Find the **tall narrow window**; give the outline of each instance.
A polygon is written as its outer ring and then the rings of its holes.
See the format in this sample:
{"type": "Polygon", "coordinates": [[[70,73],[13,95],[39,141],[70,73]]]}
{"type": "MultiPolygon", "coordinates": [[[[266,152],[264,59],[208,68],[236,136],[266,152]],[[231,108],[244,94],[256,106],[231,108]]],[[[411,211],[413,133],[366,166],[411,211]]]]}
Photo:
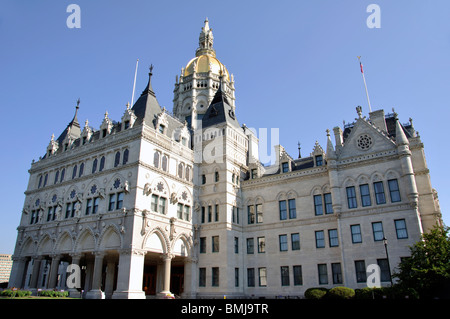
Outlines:
{"type": "Polygon", "coordinates": [[[199,287],[205,287],[206,285],[206,268],[199,268],[199,287]]]}
{"type": "Polygon", "coordinates": [[[158,196],[154,194],[153,194],[151,198],[151,209],[153,212],[157,212],[158,204],[158,196]]]}
{"type": "Polygon", "coordinates": [[[329,246],[332,247],[338,247],[339,245],[337,229],[330,229],[329,231],[328,229],[329,241],[329,246]]]}
{"type": "Polygon", "coordinates": [[[280,251],[287,251],[288,249],[287,235],[279,235],[279,247],[280,251]]]}
{"type": "Polygon", "coordinates": [[[219,205],[216,204],[215,207],[215,213],[214,211],[215,221],[218,222],[219,220],[219,205]]]}
{"type": "Polygon", "coordinates": [[[267,269],[264,267],[260,267],[262,268],[258,268],[259,286],[262,287],[266,287],[267,285],[267,269]]]}
{"type": "Polygon", "coordinates": [[[316,216],[321,215],[323,215],[323,211],[322,196],[320,195],[314,195],[314,200],[315,214],[316,216]]]}
{"type": "Polygon", "coordinates": [[[57,184],[59,177],[59,171],[60,170],[56,171],[54,180],[54,184],[57,184]]]}
{"type": "Polygon", "coordinates": [[[199,253],[206,253],[206,237],[200,237],[199,249],[199,253]]]}
{"type": "Polygon", "coordinates": [[[355,260],[355,265],[356,281],[359,283],[365,283],[367,280],[366,270],[365,261],[363,260],[355,260]]]}
{"type": "Polygon", "coordinates": [[[318,264],[318,270],[319,284],[328,284],[328,278],[327,269],[327,265],[325,264],[318,264]]]}
{"type": "Polygon", "coordinates": [[[111,194],[109,198],[109,204],[108,209],[109,211],[113,211],[115,208],[116,198],[116,194],[111,194]]]}
{"type": "Polygon", "coordinates": [[[154,167],[159,168],[160,155],[159,152],[156,151],[154,154],[154,158],[153,161],[154,167]]]}
{"type": "Polygon", "coordinates": [[[327,214],[331,214],[333,213],[332,202],[332,198],[331,193],[327,193],[323,195],[324,197],[325,209],[325,213],[327,214]]]}
{"type": "Polygon", "coordinates": [[[288,286],[290,285],[289,272],[289,266],[282,266],[280,267],[281,277],[281,286],[288,286]]]}
{"type": "Polygon", "coordinates": [[[79,173],[79,177],[81,177],[83,175],[84,171],[84,164],[83,162],[80,166],[79,173]]]}
{"type": "Polygon", "coordinates": [[[382,241],[384,237],[383,226],[382,227],[382,222],[373,222],[372,225],[374,241],[382,241]]]}
{"type": "Polygon", "coordinates": [[[380,281],[382,282],[386,282],[390,281],[391,277],[390,273],[389,264],[387,259],[377,259],[377,263],[380,268],[380,273],[381,271],[380,277],[380,281]]]}
{"type": "Polygon", "coordinates": [[[247,268],[247,286],[250,287],[254,287],[255,285],[255,269],[253,268],[247,268]]]}
{"type": "Polygon", "coordinates": [[[256,207],[256,218],[257,216],[256,222],[259,223],[263,223],[263,219],[262,204],[257,204],[256,207]]]}
{"type": "Polygon", "coordinates": [[[295,233],[291,234],[291,248],[293,251],[296,250],[300,250],[300,240],[299,233],[295,233]]]}
{"type": "Polygon", "coordinates": [[[73,168],[72,177],[73,180],[76,176],[77,174],[77,166],[76,164],[73,168]]]}
{"type": "Polygon", "coordinates": [[[362,184],[364,185],[360,185],[361,201],[362,206],[364,207],[371,206],[371,202],[369,185],[367,184],[362,184]]]}
{"type": "Polygon", "coordinates": [[[332,268],[333,284],[342,284],[342,275],[341,264],[339,263],[333,263],[331,264],[332,268]]]}
{"type": "Polygon", "coordinates": [[[123,165],[127,164],[129,155],[129,150],[127,149],[125,149],[123,156],[123,163],[122,163],[123,165]]]}
{"type": "Polygon", "coordinates": [[[288,200],[289,212],[289,218],[291,219],[295,219],[296,217],[296,204],[295,199],[290,199],[288,200]]]}
{"type": "Polygon", "coordinates": [[[90,215],[92,212],[92,204],[93,200],[92,198],[88,198],[87,200],[86,207],[85,215],[90,215]]]}
{"type": "Polygon", "coordinates": [[[286,202],[284,199],[283,201],[279,201],[279,208],[280,220],[286,220],[287,218],[287,211],[286,202]]]}
{"type": "Polygon", "coordinates": [[[115,156],[114,167],[117,167],[120,163],[120,152],[116,152],[115,156]]]}
{"type": "Polygon", "coordinates": [[[388,185],[390,194],[391,202],[400,202],[401,200],[399,188],[397,179],[391,179],[393,180],[388,180],[388,185]]]}
{"type": "Polygon", "coordinates": [[[124,206],[123,205],[124,192],[121,192],[117,193],[117,198],[116,209],[120,209],[124,206]]]}
{"type": "Polygon", "coordinates": [[[356,208],[357,208],[357,203],[356,198],[355,187],[353,186],[349,187],[347,187],[346,190],[347,195],[348,207],[349,209],[356,208]]]}
{"type": "Polygon", "coordinates": [[[254,252],[254,238],[247,238],[247,254],[253,254],[254,252]]]}
{"type": "Polygon", "coordinates": [[[212,286],[214,287],[218,287],[219,285],[219,267],[212,267],[212,286]]]}
{"type": "Polygon", "coordinates": [[[297,285],[301,285],[303,284],[302,275],[302,266],[300,265],[297,265],[293,266],[293,267],[294,285],[297,286],[297,285]]]}
{"type": "Polygon", "coordinates": [[[248,208],[248,224],[254,224],[255,222],[255,207],[253,205],[249,205],[248,208]]]}
{"type": "Polygon", "coordinates": [[[96,159],[98,158],[94,159],[92,169],[92,174],[96,172],[98,163],[98,159],[96,159]]]}
{"type": "Polygon", "coordinates": [[[357,243],[361,243],[362,242],[361,229],[359,224],[357,225],[352,225],[350,226],[351,230],[352,242],[353,244],[357,243]]]}
{"type": "Polygon", "coordinates": [[[212,236],[212,252],[219,252],[219,236],[212,236]]]}
{"type": "Polygon", "coordinates": [[[266,245],[265,241],[265,237],[259,237],[257,238],[258,246],[258,253],[265,253],[265,245],[266,245]]]}
{"type": "Polygon", "coordinates": [[[102,156],[100,161],[100,165],[99,170],[100,172],[103,171],[103,170],[105,166],[105,156],[102,156]]]}
{"type": "Polygon", "coordinates": [[[159,212],[161,214],[165,214],[166,210],[166,198],[162,197],[159,197],[158,213],[159,212]]]}
{"type": "Polygon", "coordinates": [[[398,219],[400,220],[395,220],[395,225],[397,237],[397,239],[403,239],[408,238],[408,236],[405,219],[398,219]]]}
{"type": "Polygon", "coordinates": [[[162,162],[161,166],[162,170],[167,172],[168,170],[168,157],[165,155],[164,154],[162,158],[162,162]]]}
{"type": "Polygon", "coordinates": [[[286,162],[282,163],[282,172],[284,173],[289,172],[289,162],[286,162]]]}
{"type": "Polygon", "coordinates": [[[376,202],[378,204],[385,204],[386,202],[383,183],[381,180],[380,182],[376,182],[374,183],[374,187],[376,202]]]}
{"type": "Polygon", "coordinates": [[[324,231],[320,230],[322,231],[315,231],[316,248],[324,248],[325,246],[325,244],[324,231]]]}
{"type": "Polygon", "coordinates": [[[65,173],[65,168],[63,168],[61,172],[61,175],[60,182],[63,182],[64,181],[65,173]]]}

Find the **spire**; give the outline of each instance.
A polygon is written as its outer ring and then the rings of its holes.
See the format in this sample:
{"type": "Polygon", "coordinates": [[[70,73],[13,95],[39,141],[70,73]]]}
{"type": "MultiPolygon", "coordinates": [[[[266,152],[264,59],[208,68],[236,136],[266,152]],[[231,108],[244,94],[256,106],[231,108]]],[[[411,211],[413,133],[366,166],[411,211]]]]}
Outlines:
{"type": "Polygon", "coordinates": [[[409,145],[409,142],[403,129],[402,126],[397,118],[396,119],[396,142],[397,146],[404,145],[409,145]]]}
{"type": "Polygon", "coordinates": [[[326,130],[327,134],[327,150],[326,154],[328,159],[334,159],[336,158],[336,154],[331,140],[330,134],[330,130],[328,129],[326,130]]]}
{"type": "Polygon", "coordinates": [[[204,27],[202,27],[202,31],[200,32],[199,41],[199,46],[196,52],[196,57],[203,55],[209,55],[215,57],[215,51],[213,47],[214,37],[213,38],[212,28],[210,28],[208,18],[206,18],[204,22],[204,27]]]}
{"type": "Polygon", "coordinates": [[[80,126],[78,122],[77,115],[79,109],[80,99],[81,98],[78,98],[76,108],[75,114],[72,120],[69,124],[70,125],[78,125],[79,128],[80,126]]]}
{"type": "Polygon", "coordinates": [[[153,73],[152,74],[153,69],[153,65],[151,64],[149,68],[149,78],[148,83],[146,87],[142,93],[141,96],[142,96],[149,93],[154,96],[155,96],[155,94],[152,87],[151,82],[151,80],[153,73]]]}

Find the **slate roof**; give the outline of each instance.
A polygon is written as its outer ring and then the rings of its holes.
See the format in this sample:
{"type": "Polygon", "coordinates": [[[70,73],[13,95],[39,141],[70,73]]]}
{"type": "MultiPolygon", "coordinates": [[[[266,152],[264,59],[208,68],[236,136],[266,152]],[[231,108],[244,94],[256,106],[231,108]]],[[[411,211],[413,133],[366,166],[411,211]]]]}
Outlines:
{"type": "Polygon", "coordinates": [[[202,128],[206,128],[224,123],[227,123],[236,128],[242,129],[237,120],[234,111],[229,102],[225,93],[222,89],[222,83],[218,89],[202,120],[202,128]]]}

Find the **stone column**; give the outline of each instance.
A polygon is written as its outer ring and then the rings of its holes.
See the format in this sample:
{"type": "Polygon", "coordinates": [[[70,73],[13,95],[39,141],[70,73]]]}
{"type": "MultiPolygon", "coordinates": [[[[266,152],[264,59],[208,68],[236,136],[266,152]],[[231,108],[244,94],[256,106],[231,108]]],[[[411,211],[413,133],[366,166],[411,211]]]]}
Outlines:
{"type": "Polygon", "coordinates": [[[56,287],[58,274],[59,264],[61,257],[61,255],[52,255],[52,262],[51,262],[49,278],[48,283],[48,287],[49,289],[53,289],[56,287]]]}
{"type": "Polygon", "coordinates": [[[196,297],[196,291],[195,287],[196,279],[196,273],[194,268],[196,267],[197,263],[197,259],[192,257],[187,257],[186,259],[185,257],[184,268],[184,290],[182,294],[182,298],[185,298],[192,299],[196,297]]]}
{"type": "Polygon", "coordinates": [[[23,288],[24,284],[24,280],[26,269],[27,261],[28,257],[17,257],[13,256],[12,258],[13,262],[9,283],[9,287],[23,288]]]}
{"type": "Polygon", "coordinates": [[[145,293],[142,289],[143,282],[144,258],[147,251],[136,249],[123,249],[120,253],[118,269],[117,288],[111,297],[114,299],[145,299],[145,293]]]}
{"type": "Polygon", "coordinates": [[[163,259],[164,265],[163,264],[164,270],[164,271],[163,291],[162,291],[158,293],[159,297],[164,297],[171,293],[170,290],[171,269],[171,260],[173,257],[173,255],[169,253],[164,253],[166,254],[162,254],[161,258],[163,259]]]}
{"type": "MultiPolygon", "coordinates": [[[[74,278],[75,282],[75,287],[71,287],[70,286],[68,290],[69,292],[69,296],[78,298],[82,295],[80,294],[81,292],[76,288],[81,288],[81,276],[80,261],[82,255],[78,253],[75,253],[70,255],[72,259],[71,264],[76,267],[78,267],[79,275],[80,277],[78,278],[74,278]],[[76,287],[79,283],[80,287],[76,287]]],[[[66,283],[63,284],[66,285],[66,283]]]]}
{"type": "Polygon", "coordinates": [[[111,298],[113,293],[113,289],[114,281],[115,274],[116,264],[114,259],[108,259],[107,264],[106,272],[105,291],[105,297],[107,298],[111,298]]]}
{"type": "Polygon", "coordinates": [[[86,295],[86,299],[104,299],[104,294],[101,289],[102,273],[103,261],[105,254],[104,252],[95,252],[94,272],[93,273],[92,288],[86,295]]]}
{"type": "Polygon", "coordinates": [[[33,259],[33,267],[30,285],[30,289],[33,290],[37,290],[38,278],[39,276],[41,263],[43,259],[43,256],[35,256],[33,259]]]}

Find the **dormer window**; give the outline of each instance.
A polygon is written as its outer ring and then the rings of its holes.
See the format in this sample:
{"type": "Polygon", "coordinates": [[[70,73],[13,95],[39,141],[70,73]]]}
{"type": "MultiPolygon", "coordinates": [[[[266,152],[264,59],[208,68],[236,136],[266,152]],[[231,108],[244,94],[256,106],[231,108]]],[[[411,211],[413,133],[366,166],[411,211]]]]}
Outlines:
{"type": "Polygon", "coordinates": [[[102,136],[103,138],[106,137],[107,133],[107,129],[103,129],[102,132],[102,136]]]}
{"type": "Polygon", "coordinates": [[[125,121],[124,124],[124,128],[125,130],[129,128],[130,126],[130,121],[125,121]]]}
{"type": "Polygon", "coordinates": [[[252,169],[251,172],[251,178],[254,179],[258,177],[257,174],[258,176],[257,171],[257,169],[255,168],[256,169],[252,169]]]}
{"type": "Polygon", "coordinates": [[[282,163],[282,173],[290,172],[289,171],[289,162],[286,162],[282,163]]]}
{"type": "Polygon", "coordinates": [[[165,126],[162,124],[160,124],[158,129],[161,134],[164,134],[165,130],[165,126]]]}
{"type": "Polygon", "coordinates": [[[319,155],[315,156],[316,167],[317,166],[322,166],[323,164],[323,157],[322,155],[319,155]]]}

